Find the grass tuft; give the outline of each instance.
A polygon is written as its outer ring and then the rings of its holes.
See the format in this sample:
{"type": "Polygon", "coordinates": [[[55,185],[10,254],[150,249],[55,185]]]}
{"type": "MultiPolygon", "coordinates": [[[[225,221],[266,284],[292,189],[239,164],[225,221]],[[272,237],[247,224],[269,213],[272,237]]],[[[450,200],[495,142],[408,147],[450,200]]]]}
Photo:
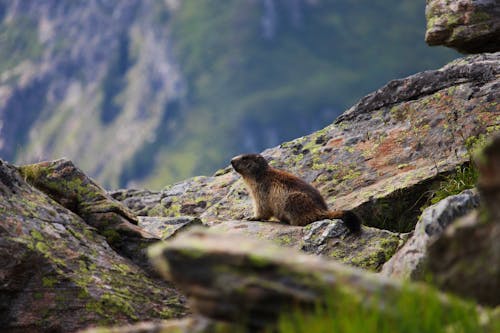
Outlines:
{"type": "Polygon", "coordinates": [[[300,333],[304,332],[325,333],[335,332],[350,333],[392,333],[396,332],[415,333],[447,333],[500,332],[500,323],[492,319],[491,313],[485,310],[484,314],[478,311],[475,304],[452,298],[445,308],[438,292],[432,292],[416,295],[415,293],[403,291],[394,302],[390,303],[387,298],[381,295],[374,301],[362,301],[347,294],[338,292],[329,296],[325,306],[316,306],[312,312],[305,312],[298,310],[283,315],[280,320],[276,332],[283,333],[300,333]]]}

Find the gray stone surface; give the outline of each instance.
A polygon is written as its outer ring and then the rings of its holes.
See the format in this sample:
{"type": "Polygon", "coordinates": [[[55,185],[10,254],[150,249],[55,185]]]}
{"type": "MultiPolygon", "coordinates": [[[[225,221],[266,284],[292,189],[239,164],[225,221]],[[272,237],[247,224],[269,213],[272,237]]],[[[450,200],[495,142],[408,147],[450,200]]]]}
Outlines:
{"type": "Polygon", "coordinates": [[[449,197],[425,209],[422,214],[415,228],[413,234],[401,249],[388,261],[384,265],[382,269],[382,274],[393,277],[409,279],[415,279],[423,277],[425,262],[429,256],[427,248],[432,241],[441,235],[446,227],[453,223],[456,219],[467,214],[479,205],[479,196],[475,190],[466,190],[460,194],[449,197]]]}
{"type": "Polygon", "coordinates": [[[454,48],[461,52],[469,53],[495,52],[500,51],[500,2],[497,0],[428,0],[426,7],[427,29],[425,39],[429,45],[443,45],[454,48]]]}
{"type": "Polygon", "coordinates": [[[195,226],[199,226],[203,225],[201,219],[194,217],[189,216],[171,217],[159,217],[139,216],[139,226],[152,234],[163,240],[170,238],[174,236],[179,232],[185,230],[190,227],[195,226]]]}

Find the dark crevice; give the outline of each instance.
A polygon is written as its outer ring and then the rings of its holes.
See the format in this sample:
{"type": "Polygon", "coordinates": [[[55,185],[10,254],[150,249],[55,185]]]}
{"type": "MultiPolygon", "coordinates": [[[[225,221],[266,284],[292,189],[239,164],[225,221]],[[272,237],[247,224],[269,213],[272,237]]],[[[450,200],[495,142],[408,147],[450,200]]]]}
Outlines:
{"type": "Polygon", "coordinates": [[[422,212],[422,208],[428,205],[433,194],[441,182],[454,171],[439,173],[436,176],[406,188],[397,190],[385,197],[372,200],[365,203],[353,210],[362,218],[364,225],[401,233],[409,232],[413,230],[422,212]]]}

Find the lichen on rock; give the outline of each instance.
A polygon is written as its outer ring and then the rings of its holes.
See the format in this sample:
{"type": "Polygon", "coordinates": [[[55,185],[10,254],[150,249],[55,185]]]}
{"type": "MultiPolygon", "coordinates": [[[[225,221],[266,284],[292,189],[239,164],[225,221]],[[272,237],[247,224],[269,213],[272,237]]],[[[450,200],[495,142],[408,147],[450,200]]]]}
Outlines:
{"type": "Polygon", "coordinates": [[[139,267],[110,248],[106,239],[80,217],[27,183],[15,167],[0,160],[0,260],[2,264],[0,268],[0,327],[7,331],[51,331],[70,332],[90,325],[127,323],[143,319],[167,319],[182,316],[185,312],[184,298],[168,284],[151,276],[139,267]]]}
{"type": "Polygon", "coordinates": [[[429,45],[443,45],[454,48],[461,52],[468,53],[495,52],[500,51],[500,45],[498,41],[500,40],[500,5],[498,1],[494,0],[428,0],[426,7],[427,29],[425,39],[429,45]]]}
{"type": "Polygon", "coordinates": [[[110,195],[70,161],[62,159],[54,161],[43,162],[19,167],[19,171],[25,180],[49,196],[54,200],[79,216],[90,226],[95,228],[101,235],[105,236],[108,242],[112,247],[141,265],[147,265],[145,258],[145,248],[158,240],[155,236],[138,227],[138,220],[135,214],[118,201],[114,200],[110,195]]]}

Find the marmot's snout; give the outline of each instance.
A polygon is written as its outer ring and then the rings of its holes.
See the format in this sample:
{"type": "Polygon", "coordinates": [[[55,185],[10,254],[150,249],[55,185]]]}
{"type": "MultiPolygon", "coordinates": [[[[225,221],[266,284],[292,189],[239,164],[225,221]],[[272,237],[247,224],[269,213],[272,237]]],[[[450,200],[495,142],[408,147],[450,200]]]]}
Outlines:
{"type": "Polygon", "coordinates": [[[231,162],[230,162],[232,166],[235,170],[236,171],[238,172],[238,167],[240,160],[241,162],[242,155],[239,155],[231,159],[231,162]]]}

